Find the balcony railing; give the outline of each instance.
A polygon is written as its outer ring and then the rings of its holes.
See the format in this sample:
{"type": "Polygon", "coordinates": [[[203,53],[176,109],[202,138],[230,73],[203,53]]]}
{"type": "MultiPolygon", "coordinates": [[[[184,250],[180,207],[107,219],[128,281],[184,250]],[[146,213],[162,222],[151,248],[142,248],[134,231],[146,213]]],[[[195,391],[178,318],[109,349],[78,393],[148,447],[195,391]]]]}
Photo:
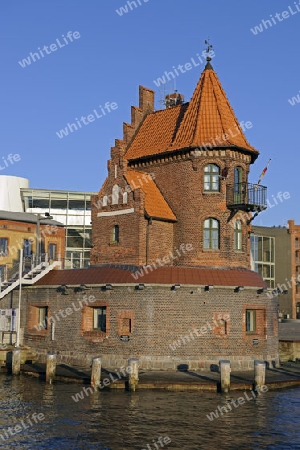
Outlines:
{"type": "Polygon", "coordinates": [[[226,195],[227,207],[234,210],[252,211],[261,211],[267,208],[267,187],[244,182],[242,183],[237,183],[233,185],[227,185],[226,195]]]}

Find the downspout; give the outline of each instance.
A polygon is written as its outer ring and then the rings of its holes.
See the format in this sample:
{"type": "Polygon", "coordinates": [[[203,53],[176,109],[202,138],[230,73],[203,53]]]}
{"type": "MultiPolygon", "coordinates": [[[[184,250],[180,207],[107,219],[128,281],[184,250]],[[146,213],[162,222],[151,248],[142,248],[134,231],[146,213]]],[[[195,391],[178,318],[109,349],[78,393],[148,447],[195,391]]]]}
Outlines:
{"type": "Polygon", "coordinates": [[[146,231],[146,265],[148,265],[149,251],[150,232],[150,225],[152,225],[152,217],[147,217],[148,221],[146,231]]]}

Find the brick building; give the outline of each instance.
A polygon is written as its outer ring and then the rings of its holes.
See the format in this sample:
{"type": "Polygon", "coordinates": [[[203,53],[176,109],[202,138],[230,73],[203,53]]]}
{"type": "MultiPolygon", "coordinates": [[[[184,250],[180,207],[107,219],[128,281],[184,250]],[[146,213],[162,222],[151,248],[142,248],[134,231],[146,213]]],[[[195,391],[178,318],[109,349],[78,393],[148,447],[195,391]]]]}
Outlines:
{"type": "Polygon", "coordinates": [[[300,319],[300,225],[296,225],[293,220],[288,220],[288,227],[289,233],[291,237],[291,275],[292,275],[290,283],[287,288],[292,290],[292,318],[295,319],[295,318],[300,319]]]}
{"type": "Polygon", "coordinates": [[[163,110],[154,112],[154,91],[140,86],[138,107],[132,107],[130,124],[124,123],[124,138],[115,142],[108,165],[108,175],[98,195],[92,198],[92,235],[91,268],[69,271],[53,271],[24,291],[25,305],[21,319],[24,330],[24,343],[31,345],[43,356],[49,350],[58,352],[62,360],[88,362],[92,356],[101,354],[105,365],[119,368],[130,357],[138,357],[142,368],[174,368],[186,363],[191,369],[209,368],[220,359],[230,359],[234,369],[252,368],[254,358],[278,364],[277,299],[269,299],[265,292],[267,285],[258,274],[250,270],[250,251],[249,228],[253,212],[257,213],[266,207],[266,187],[248,183],[249,169],[260,153],[248,143],[209,59],[190,102],[184,103],[181,94],[163,110]],[[49,318],[42,324],[37,323],[40,316],[49,318]]]}
{"type": "Polygon", "coordinates": [[[23,254],[27,263],[39,253],[42,255],[48,254],[50,260],[60,260],[64,254],[65,244],[65,232],[63,224],[48,218],[40,218],[34,214],[5,211],[0,211],[0,282],[7,280],[13,272],[18,272],[19,256],[20,250],[23,249],[23,254]]]}
{"type": "Polygon", "coordinates": [[[123,141],[117,140],[111,151],[111,159],[108,163],[108,176],[98,196],[92,199],[93,247],[91,254],[91,264],[102,264],[107,262],[140,265],[152,264],[157,258],[162,258],[182,244],[191,244],[194,250],[180,255],[176,261],[176,265],[236,267],[250,268],[250,252],[247,223],[251,211],[266,207],[265,188],[247,183],[250,166],[260,153],[249,144],[212,67],[208,62],[190,102],[177,105],[154,113],[154,92],[140,86],[140,108],[132,107],[132,123],[124,125],[123,141]]]}
{"type": "Polygon", "coordinates": [[[252,268],[259,273],[272,291],[269,295],[273,295],[278,298],[279,310],[279,316],[282,318],[300,319],[300,226],[295,224],[293,220],[288,220],[288,227],[271,227],[253,226],[251,233],[252,268]]]}

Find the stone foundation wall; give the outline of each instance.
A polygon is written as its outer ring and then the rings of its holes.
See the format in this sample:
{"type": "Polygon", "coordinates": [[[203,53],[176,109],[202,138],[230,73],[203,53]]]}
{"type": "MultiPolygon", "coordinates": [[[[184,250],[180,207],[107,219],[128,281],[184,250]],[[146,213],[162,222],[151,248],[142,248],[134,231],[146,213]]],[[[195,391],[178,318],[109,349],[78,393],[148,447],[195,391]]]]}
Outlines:
{"type": "MultiPolygon", "coordinates": [[[[139,370],[152,370],[154,371],[165,370],[163,371],[172,370],[207,371],[217,371],[218,369],[220,360],[230,360],[232,371],[253,370],[254,364],[254,359],[250,357],[221,355],[217,357],[207,356],[207,359],[203,360],[194,359],[193,357],[186,359],[167,357],[140,356],[139,361],[139,370]]],[[[57,357],[58,364],[63,363],[75,366],[91,367],[92,359],[97,356],[102,356],[102,366],[107,369],[115,370],[128,366],[128,359],[115,355],[87,354],[83,355],[70,351],[60,352],[57,357]]],[[[269,354],[267,358],[263,354],[257,356],[255,359],[266,361],[268,367],[280,367],[280,362],[278,357],[272,358],[269,354]]],[[[46,362],[46,357],[47,351],[37,351],[39,362],[46,362]]]]}

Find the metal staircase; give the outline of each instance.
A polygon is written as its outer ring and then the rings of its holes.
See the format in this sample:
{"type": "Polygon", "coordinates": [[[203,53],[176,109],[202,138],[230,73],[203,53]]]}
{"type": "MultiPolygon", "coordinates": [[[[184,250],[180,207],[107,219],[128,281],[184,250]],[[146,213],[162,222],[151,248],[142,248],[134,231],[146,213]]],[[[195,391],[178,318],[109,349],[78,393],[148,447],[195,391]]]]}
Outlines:
{"type": "MultiPolygon", "coordinates": [[[[35,255],[28,257],[23,258],[22,265],[22,272],[21,285],[32,285],[56,267],[61,267],[61,263],[60,259],[53,261],[49,261],[48,254],[44,254],[40,255],[35,255]]],[[[5,280],[1,282],[0,278],[0,300],[4,297],[10,292],[16,288],[20,285],[19,270],[19,263],[11,268],[8,272],[5,280]]]]}

